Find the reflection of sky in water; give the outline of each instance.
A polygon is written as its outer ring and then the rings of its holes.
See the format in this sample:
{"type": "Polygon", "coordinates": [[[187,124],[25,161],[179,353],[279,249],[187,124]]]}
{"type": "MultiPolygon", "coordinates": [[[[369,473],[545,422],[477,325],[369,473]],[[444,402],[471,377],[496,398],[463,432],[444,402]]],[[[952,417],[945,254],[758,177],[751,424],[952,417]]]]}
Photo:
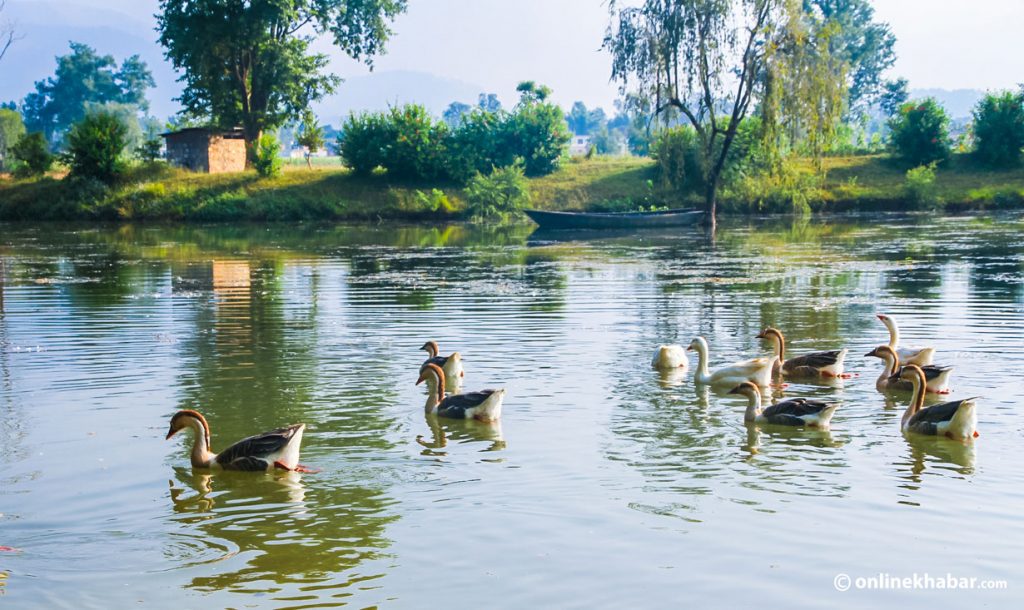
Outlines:
{"type": "Polygon", "coordinates": [[[1018,221],[886,218],[882,223],[732,223],[711,242],[696,231],[595,240],[530,238],[527,229],[379,227],[128,227],[82,231],[10,226],[0,239],[4,268],[0,289],[0,543],[23,550],[0,558],[4,597],[17,607],[182,606],[181,598],[214,607],[423,606],[496,604],[514,606],[654,606],[726,592],[725,601],[819,606],[835,572],[869,574],[906,569],[1012,579],[1021,503],[1016,395],[1020,392],[1024,246],[1018,221]],[[663,375],[649,369],[653,346],[708,337],[712,366],[772,351],[754,336],[769,323],[785,331],[789,354],[848,346],[847,368],[856,377],[831,384],[792,383],[775,394],[839,399],[842,403],[829,432],[743,425],[745,399],[693,386],[694,356],[686,373],[663,375]],[[935,345],[938,363],[954,365],[953,396],[981,395],[979,440],[971,445],[901,436],[897,427],[908,397],[874,392],[880,362],[860,356],[888,338],[873,314],[883,310],[899,318],[906,345],[935,345]],[[308,424],[302,461],[324,470],[316,475],[197,475],[187,468],[186,441],[163,442],[167,416],[183,407],[200,408],[211,422],[215,450],[254,432],[301,420],[308,424]],[[423,386],[413,386],[428,337],[465,356],[465,390],[507,387],[504,421],[495,426],[425,416],[423,386]],[[971,550],[951,554],[947,530],[971,550]]]}

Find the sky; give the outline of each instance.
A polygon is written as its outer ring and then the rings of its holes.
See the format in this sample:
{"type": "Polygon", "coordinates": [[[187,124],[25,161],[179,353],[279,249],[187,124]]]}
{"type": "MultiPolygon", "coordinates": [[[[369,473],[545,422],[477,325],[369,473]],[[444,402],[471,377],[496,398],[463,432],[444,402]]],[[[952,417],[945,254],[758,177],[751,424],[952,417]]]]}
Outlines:
{"type": "MultiPolygon", "coordinates": [[[[521,80],[534,80],[554,88],[554,100],[566,107],[578,99],[610,111],[618,90],[609,80],[609,56],[599,48],[608,20],[606,0],[409,0],[409,10],[394,22],[395,34],[386,54],[375,61],[376,72],[406,71],[427,73],[497,93],[508,103],[514,100],[514,85],[521,80]]],[[[876,18],[889,23],[897,37],[898,61],[891,75],[909,78],[911,88],[978,89],[1012,88],[1024,79],[1024,46],[1018,30],[1024,22],[1024,0],[875,0],[876,18]]],[[[90,21],[102,11],[123,13],[119,26],[131,29],[146,41],[156,38],[151,31],[158,0],[9,0],[10,5],[50,4],[58,7],[54,19],[90,21]]],[[[332,68],[337,74],[353,80],[370,73],[366,67],[351,61],[324,40],[316,48],[333,56],[332,68]]],[[[30,35],[34,23],[24,22],[25,35],[30,35]]],[[[61,48],[53,48],[52,56],[65,51],[61,48]]],[[[0,70],[0,94],[4,88],[0,70]]]]}

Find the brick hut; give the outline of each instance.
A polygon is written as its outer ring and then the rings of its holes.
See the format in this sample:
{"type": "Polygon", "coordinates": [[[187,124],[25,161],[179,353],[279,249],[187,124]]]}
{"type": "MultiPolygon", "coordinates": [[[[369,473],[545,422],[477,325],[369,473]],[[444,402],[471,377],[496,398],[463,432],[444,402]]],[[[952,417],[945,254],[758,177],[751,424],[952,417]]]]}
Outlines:
{"type": "Polygon", "coordinates": [[[200,172],[211,173],[241,172],[245,169],[246,157],[245,139],[242,130],[218,131],[205,128],[188,128],[162,134],[166,142],[167,158],[172,165],[200,172]]]}

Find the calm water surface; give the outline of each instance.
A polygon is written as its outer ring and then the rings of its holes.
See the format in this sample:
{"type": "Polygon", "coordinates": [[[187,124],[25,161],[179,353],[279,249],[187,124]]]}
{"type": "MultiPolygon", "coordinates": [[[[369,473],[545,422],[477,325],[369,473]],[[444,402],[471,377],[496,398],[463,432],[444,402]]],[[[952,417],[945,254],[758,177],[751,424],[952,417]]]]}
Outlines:
{"type": "Polygon", "coordinates": [[[726,225],[713,243],[697,232],[552,241],[523,228],[493,229],[374,226],[235,228],[0,226],[0,545],[15,549],[0,551],[0,607],[22,608],[683,607],[698,601],[816,607],[884,601],[913,606],[1011,606],[1024,592],[1021,390],[1024,361],[1024,222],[1016,215],[993,219],[880,217],[847,220],[726,225]],[[785,330],[794,352],[848,346],[850,379],[827,386],[792,384],[782,392],[842,400],[831,432],[751,428],[742,425],[743,398],[717,394],[648,369],[654,345],[705,335],[719,364],[769,351],[754,335],[769,323],[785,330]],[[888,336],[873,314],[881,310],[901,320],[906,344],[934,344],[938,363],[954,365],[953,396],[980,395],[979,439],[965,445],[942,439],[907,439],[897,429],[907,395],[884,396],[873,389],[880,361],[860,357],[888,336]],[[323,471],[314,475],[202,474],[188,467],[188,435],[164,442],[168,417],[181,408],[199,408],[211,422],[215,448],[285,423],[307,422],[302,461],[323,471]],[[414,387],[424,339],[464,353],[467,390],[500,385],[509,390],[500,427],[425,417],[423,387],[414,387]],[[923,574],[1007,580],[1003,591],[835,591],[832,579],[841,572],[856,577],[923,574]]]}

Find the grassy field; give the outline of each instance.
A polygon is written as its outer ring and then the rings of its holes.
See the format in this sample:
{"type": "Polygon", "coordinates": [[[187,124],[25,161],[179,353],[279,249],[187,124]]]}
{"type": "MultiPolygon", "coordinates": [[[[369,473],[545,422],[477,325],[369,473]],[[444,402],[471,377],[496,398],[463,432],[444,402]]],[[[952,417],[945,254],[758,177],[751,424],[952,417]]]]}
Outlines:
{"type": "MultiPolygon", "coordinates": [[[[115,187],[108,188],[94,182],[63,180],[59,172],[37,180],[18,180],[0,176],[0,219],[61,219],[222,221],[226,220],[393,219],[421,220],[459,218],[465,205],[462,189],[456,185],[393,183],[384,175],[357,178],[331,159],[319,159],[311,171],[301,162],[288,163],[281,177],[262,179],[253,172],[213,175],[197,174],[161,165],[135,168],[115,187]],[[451,209],[433,211],[424,203],[432,189],[443,190],[451,209]]],[[[639,207],[699,204],[696,194],[679,195],[658,188],[654,163],[646,158],[571,159],[552,175],[530,180],[531,206],[543,209],[634,209],[639,207]]],[[[823,175],[802,193],[814,211],[892,210],[908,208],[904,170],[884,156],[826,158],[823,175]]],[[[1024,169],[993,171],[976,167],[966,158],[955,158],[937,171],[934,204],[953,208],[1021,206],[1024,202],[1024,169]]],[[[786,211],[785,198],[792,195],[769,192],[776,187],[754,185],[746,191],[726,191],[722,208],[749,212],[786,211]]],[[[813,174],[807,166],[802,175],[813,174]]]]}

